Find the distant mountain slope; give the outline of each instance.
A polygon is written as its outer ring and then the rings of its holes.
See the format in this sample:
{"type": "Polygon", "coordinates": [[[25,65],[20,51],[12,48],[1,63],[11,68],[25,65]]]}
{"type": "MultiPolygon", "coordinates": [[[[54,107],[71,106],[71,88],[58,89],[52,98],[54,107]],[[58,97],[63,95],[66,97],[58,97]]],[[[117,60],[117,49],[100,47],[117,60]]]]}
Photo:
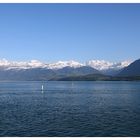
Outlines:
{"type": "Polygon", "coordinates": [[[91,67],[87,66],[83,66],[76,68],[71,67],[67,66],[69,67],[65,67],[61,69],[56,70],[57,75],[66,75],[64,76],[68,75],[66,76],[71,75],[82,75],[93,74],[97,74],[101,73],[97,70],[91,67]]]}
{"type": "Polygon", "coordinates": [[[54,76],[55,75],[55,71],[54,73],[53,70],[46,69],[40,68],[34,68],[32,69],[27,69],[17,70],[13,69],[9,70],[0,69],[0,80],[14,80],[12,81],[19,80],[23,80],[21,81],[26,80],[48,80],[54,76]]]}
{"type": "Polygon", "coordinates": [[[97,70],[96,70],[93,68],[85,66],[81,67],[76,67],[78,68],[70,67],[65,67],[61,69],[57,69],[53,70],[53,69],[42,68],[38,68],[22,69],[8,69],[0,68],[0,80],[47,80],[55,78],[60,78],[70,76],[75,76],[91,74],[96,74],[94,73],[98,74],[101,73],[97,70]]]}
{"type": "Polygon", "coordinates": [[[114,76],[115,76],[120,73],[120,71],[123,69],[108,69],[106,70],[101,70],[100,72],[105,75],[114,76]]]}
{"type": "Polygon", "coordinates": [[[128,66],[123,69],[118,75],[119,76],[140,76],[140,59],[139,59],[135,61],[128,66]]]}

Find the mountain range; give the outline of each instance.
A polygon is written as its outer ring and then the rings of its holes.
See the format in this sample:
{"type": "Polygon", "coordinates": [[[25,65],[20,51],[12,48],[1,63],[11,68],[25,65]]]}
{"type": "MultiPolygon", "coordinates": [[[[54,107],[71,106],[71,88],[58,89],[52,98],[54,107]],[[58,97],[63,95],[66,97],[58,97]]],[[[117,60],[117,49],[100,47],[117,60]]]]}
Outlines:
{"type": "Polygon", "coordinates": [[[80,63],[76,61],[71,60],[69,61],[59,61],[55,63],[47,63],[36,60],[32,60],[27,62],[25,61],[9,61],[5,59],[1,59],[3,60],[0,60],[0,67],[2,67],[6,69],[23,69],[38,68],[55,69],[61,69],[65,67],[71,67],[76,68],[84,66],[88,66],[98,70],[116,69],[120,69],[129,65],[132,61],[128,60],[130,61],[115,62],[111,62],[103,60],[92,60],[82,63],[80,63]]]}
{"type": "Polygon", "coordinates": [[[71,60],[73,61],[59,61],[55,63],[46,63],[36,60],[32,60],[28,62],[11,61],[5,60],[7,59],[3,59],[1,60],[0,61],[0,80],[65,80],[69,79],[78,80],[78,79],[85,80],[89,79],[92,80],[125,80],[125,79],[129,80],[131,78],[125,78],[128,77],[139,77],[140,75],[140,59],[132,62],[133,61],[126,61],[115,63],[117,62],[110,62],[103,60],[91,60],[87,62],[83,63],[81,63],[71,60]]]}

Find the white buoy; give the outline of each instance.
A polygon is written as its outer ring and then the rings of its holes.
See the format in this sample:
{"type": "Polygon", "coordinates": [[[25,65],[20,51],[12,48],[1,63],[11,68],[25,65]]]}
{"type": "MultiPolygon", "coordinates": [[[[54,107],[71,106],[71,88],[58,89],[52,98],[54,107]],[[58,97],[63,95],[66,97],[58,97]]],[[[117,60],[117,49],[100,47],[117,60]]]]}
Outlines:
{"type": "Polygon", "coordinates": [[[42,86],[42,92],[44,89],[43,84],[42,86]]]}

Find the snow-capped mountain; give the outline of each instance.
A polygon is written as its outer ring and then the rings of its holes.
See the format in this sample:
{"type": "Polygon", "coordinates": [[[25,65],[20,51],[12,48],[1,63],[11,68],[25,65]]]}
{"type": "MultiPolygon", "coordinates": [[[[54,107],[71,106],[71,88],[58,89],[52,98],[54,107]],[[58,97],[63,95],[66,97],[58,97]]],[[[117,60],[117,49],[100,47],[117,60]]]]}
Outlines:
{"type": "Polygon", "coordinates": [[[47,68],[52,69],[61,69],[65,67],[67,67],[78,68],[83,66],[85,65],[78,62],[72,60],[70,61],[59,61],[55,63],[47,64],[47,68]]]}
{"type": "Polygon", "coordinates": [[[44,63],[37,60],[32,60],[28,62],[22,61],[9,61],[5,59],[1,59],[3,60],[0,60],[0,67],[2,67],[6,69],[22,69],[37,68],[42,68],[46,67],[46,63],[45,65],[44,63]]]}
{"type": "Polygon", "coordinates": [[[36,60],[32,60],[27,62],[25,61],[9,61],[5,59],[1,59],[3,60],[0,60],[0,67],[2,67],[6,69],[26,69],[35,68],[39,68],[56,69],[54,70],[59,69],[61,69],[65,67],[79,68],[85,66],[91,67],[98,70],[102,71],[103,70],[114,69],[119,70],[117,69],[121,69],[127,66],[131,63],[133,62],[129,60],[129,61],[115,62],[111,62],[103,60],[91,60],[85,63],[83,63],[83,64],[72,60],[70,61],[59,61],[55,63],[46,63],[36,60]]]}
{"type": "Polygon", "coordinates": [[[98,70],[102,70],[113,69],[117,69],[115,70],[121,69],[127,66],[131,63],[133,62],[129,60],[129,61],[115,62],[111,62],[103,60],[90,60],[92,61],[88,61],[86,64],[86,65],[94,68],[98,70]]]}
{"type": "Polygon", "coordinates": [[[117,75],[124,68],[128,66],[131,62],[132,61],[125,61],[117,63],[110,62],[102,60],[92,60],[85,63],[80,63],[72,60],[70,61],[59,61],[55,63],[46,63],[36,60],[32,60],[27,62],[25,61],[9,61],[5,59],[1,59],[3,60],[0,60],[0,80],[46,80],[57,79],[72,76],[82,76],[91,74],[92,75],[99,75],[101,74],[113,76],[117,75]]]}

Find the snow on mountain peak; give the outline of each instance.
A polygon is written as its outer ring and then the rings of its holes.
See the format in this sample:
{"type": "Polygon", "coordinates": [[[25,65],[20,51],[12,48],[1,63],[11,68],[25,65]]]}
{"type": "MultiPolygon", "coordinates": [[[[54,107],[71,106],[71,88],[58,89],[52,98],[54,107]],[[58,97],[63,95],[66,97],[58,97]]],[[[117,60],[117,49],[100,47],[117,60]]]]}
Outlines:
{"type": "Polygon", "coordinates": [[[0,67],[3,67],[7,69],[24,69],[35,68],[39,68],[56,69],[60,69],[66,67],[71,67],[76,68],[84,66],[89,66],[98,70],[116,69],[120,69],[129,65],[132,61],[124,61],[117,63],[119,62],[111,62],[103,60],[91,60],[87,62],[84,64],[78,62],[73,60],[67,61],[59,61],[55,63],[46,63],[36,60],[32,60],[27,62],[23,61],[9,61],[5,59],[1,59],[0,62],[0,67]]]}
{"type": "Polygon", "coordinates": [[[120,69],[129,65],[132,61],[124,61],[117,63],[119,62],[111,62],[103,60],[91,60],[87,62],[86,65],[94,68],[98,70],[102,70],[113,69],[120,69]]]}
{"type": "Polygon", "coordinates": [[[3,67],[9,69],[22,69],[33,68],[44,67],[44,63],[41,62],[37,60],[32,60],[28,62],[22,61],[9,61],[5,59],[1,59],[3,60],[0,60],[0,67],[3,67]]]}
{"type": "Polygon", "coordinates": [[[50,69],[59,69],[69,66],[70,67],[74,67],[75,68],[83,66],[84,65],[80,63],[72,60],[70,61],[59,61],[55,63],[48,64],[47,67],[50,69]]]}
{"type": "Polygon", "coordinates": [[[44,67],[44,63],[37,60],[31,60],[28,64],[29,66],[34,67],[44,67]]]}

